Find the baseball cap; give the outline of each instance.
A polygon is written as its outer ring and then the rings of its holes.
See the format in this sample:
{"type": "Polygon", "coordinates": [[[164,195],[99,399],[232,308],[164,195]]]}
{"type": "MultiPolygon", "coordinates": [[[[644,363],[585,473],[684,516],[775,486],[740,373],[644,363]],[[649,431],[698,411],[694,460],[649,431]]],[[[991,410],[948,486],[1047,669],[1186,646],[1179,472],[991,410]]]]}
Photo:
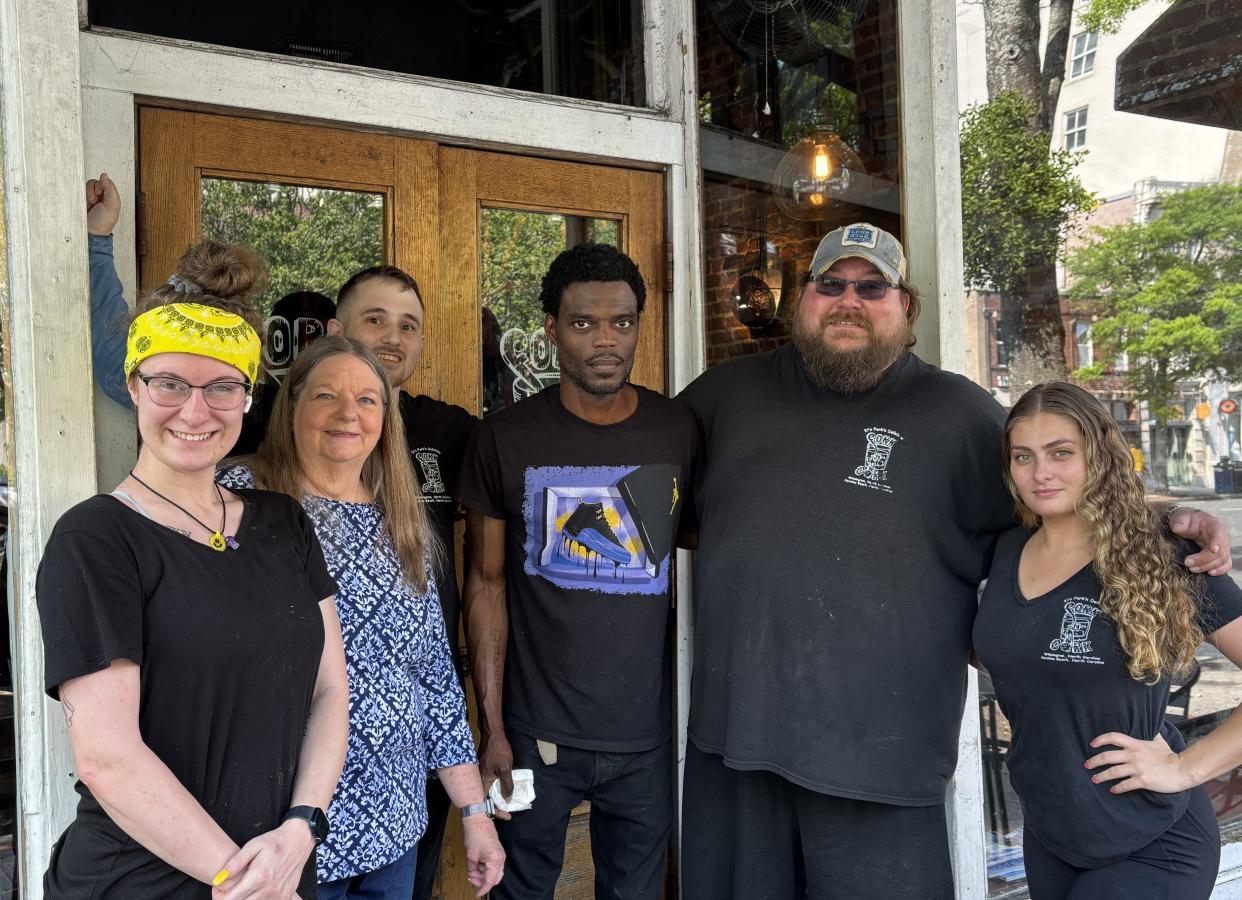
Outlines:
{"type": "Polygon", "coordinates": [[[814,255],[810,271],[812,277],[818,276],[839,260],[852,257],[862,258],[872,263],[886,278],[895,283],[906,276],[906,260],[901,243],[892,235],[886,231],[868,223],[856,223],[833,230],[822,239],[814,255]]]}

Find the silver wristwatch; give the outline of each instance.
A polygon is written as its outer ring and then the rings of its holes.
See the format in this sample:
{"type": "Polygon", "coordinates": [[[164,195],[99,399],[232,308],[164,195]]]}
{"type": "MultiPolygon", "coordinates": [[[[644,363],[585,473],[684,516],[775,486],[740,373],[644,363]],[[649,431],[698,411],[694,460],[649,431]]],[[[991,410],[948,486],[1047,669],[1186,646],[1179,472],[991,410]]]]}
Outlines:
{"type": "Polygon", "coordinates": [[[461,808],[461,812],[463,819],[473,815],[481,813],[485,815],[489,818],[494,818],[494,804],[490,797],[481,802],[470,804],[461,808]]]}

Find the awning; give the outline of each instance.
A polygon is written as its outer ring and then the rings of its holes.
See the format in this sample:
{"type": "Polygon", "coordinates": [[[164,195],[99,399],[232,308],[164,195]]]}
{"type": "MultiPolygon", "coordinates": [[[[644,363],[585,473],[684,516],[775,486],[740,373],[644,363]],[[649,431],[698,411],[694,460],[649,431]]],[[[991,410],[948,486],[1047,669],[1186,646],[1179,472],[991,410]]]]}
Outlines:
{"type": "Polygon", "coordinates": [[[1230,129],[1242,129],[1242,0],[1179,0],[1146,29],[1117,59],[1115,106],[1116,110],[1230,129]]]}

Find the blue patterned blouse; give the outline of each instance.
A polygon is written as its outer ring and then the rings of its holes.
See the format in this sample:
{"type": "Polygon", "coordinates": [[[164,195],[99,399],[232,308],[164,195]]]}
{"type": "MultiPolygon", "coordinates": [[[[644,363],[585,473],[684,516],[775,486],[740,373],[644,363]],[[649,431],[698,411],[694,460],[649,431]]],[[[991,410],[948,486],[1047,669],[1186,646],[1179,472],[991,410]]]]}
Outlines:
{"type": "MultiPolygon", "coordinates": [[[[405,582],[392,540],[383,534],[383,514],[375,504],[338,501],[307,495],[301,502],[318,535],[330,573],[340,586],[335,600],[343,635],[350,690],[350,731],[344,770],[328,811],[331,835],[317,850],[318,881],[327,882],[370,872],[395,861],[413,847],[426,827],[425,785],[427,770],[477,761],[462,691],[455,675],[438,596],[430,575],[427,593],[419,595],[405,582]]],[[[254,487],[250,470],[240,464],[220,472],[218,480],[227,487],[254,487]]]]}

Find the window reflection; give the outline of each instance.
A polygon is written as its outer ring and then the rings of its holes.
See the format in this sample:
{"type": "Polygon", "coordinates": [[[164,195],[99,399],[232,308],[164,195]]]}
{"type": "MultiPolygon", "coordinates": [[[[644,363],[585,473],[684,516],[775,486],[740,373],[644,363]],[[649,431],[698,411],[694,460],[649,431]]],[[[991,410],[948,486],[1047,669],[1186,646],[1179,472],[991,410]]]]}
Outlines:
{"type": "Polygon", "coordinates": [[[890,0],[857,0],[827,4],[758,4],[741,0],[699,0],[698,8],[699,103],[701,154],[704,173],[707,361],[710,366],[739,355],[773,349],[788,339],[787,313],[798,296],[818,239],[836,227],[864,219],[900,236],[898,83],[895,4],[890,0]]]}
{"type": "Polygon", "coordinates": [[[326,323],[335,313],[334,299],[339,288],[356,271],[385,262],[384,203],[383,194],[286,184],[203,177],[201,193],[201,231],[203,238],[245,245],[256,251],[268,265],[268,283],[254,303],[267,325],[262,366],[267,379],[280,381],[302,347],[326,331],[326,323]]]}
{"type": "Polygon", "coordinates": [[[621,247],[620,220],[487,207],[481,213],[482,387],[484,416],[531,396],[560,379],[556,350],[544,331],[544,313],[540,302],[541,280],[552,261],[563,251],[585,242],[603,243],[621,247]]]}

